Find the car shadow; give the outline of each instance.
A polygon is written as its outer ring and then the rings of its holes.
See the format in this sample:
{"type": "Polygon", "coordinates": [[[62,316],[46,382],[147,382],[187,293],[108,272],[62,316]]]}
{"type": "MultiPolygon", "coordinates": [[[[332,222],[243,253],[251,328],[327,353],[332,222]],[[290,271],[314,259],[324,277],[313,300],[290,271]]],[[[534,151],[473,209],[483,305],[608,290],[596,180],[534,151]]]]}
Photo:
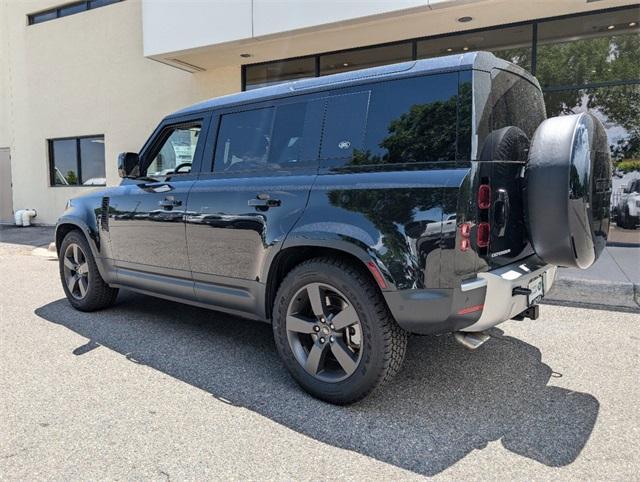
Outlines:
{"type": "Polygon", "coordinates": [[[541,362],[541,353],[537,348],[494,329],[492,339],[476,352],[465,351],[449,336],[411,338],[404,368],[396,379],[360,403],[346,407],[333,406],[314,399],[297,387],[278,359],[269,325],[128,292],[121,292],[116,307],[96,313],[83,313],[73,310],[64,298],[38,308],[35,312],[41,318],[63,326],[87,338],[88,342],[74,349],[73,354],[81,356],[101,346],[118,352],[132,362],[144,364],[208,392],[224,402],[246,408],[300,433],[334,446],[350,450],[423,475],[434,475],[451,466],[475,449],[482,449],[490,442],[499,440],[510,451],[551,467],[565,466],[575,460],[588,440],[598,415],[599,403],[592,395],[546,385],[552,376],[562,376],[541,362]]]}

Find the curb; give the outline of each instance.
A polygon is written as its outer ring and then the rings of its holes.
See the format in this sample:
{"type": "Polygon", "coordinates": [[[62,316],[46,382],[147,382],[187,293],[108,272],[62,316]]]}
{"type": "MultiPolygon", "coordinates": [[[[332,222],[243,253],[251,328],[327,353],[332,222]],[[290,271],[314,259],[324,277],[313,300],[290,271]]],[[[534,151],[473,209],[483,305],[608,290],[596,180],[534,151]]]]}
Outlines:
{"type": "Polygon", "coordinates": [[[55,243],[51,243],[45,247],[39,247],[32,250],[32,255],[43,257],[54,260],[58,258],[56,250],[55,243]]]}
{"type": "Polygon", "coordinates": [[[640,285],[629,282],[615,282],[600,280],[590,280],[571,278],[557,278],[548,294],[544,297],[544,301],[553,304],[561,304],[588,307],[612,307],[640,313],[640,285]]]}

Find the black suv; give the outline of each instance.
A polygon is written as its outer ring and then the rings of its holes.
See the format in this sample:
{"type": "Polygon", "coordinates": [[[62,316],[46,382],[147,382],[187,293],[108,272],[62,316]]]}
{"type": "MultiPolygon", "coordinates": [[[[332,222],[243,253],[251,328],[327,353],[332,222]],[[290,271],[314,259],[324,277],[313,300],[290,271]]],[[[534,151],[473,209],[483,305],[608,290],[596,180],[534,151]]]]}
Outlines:
{"type": "Polygon", "coordinates": [[[519,67],[482,52],[411,62],[298,81],[218,98],[188,107],[165,118],[139,152],[119,155],[120,185],[70,200],[57,225],[56,238],[63,287],[72,306],[88,312],[112,305],[119,287],[272,323],[277,350],[295,379],[312,395],[333,403],[351,403],[365,396],[400,370],[409,334],[452,333],[467,348],[477,347],[488,337],[482,331],[511,318],[537,318],[537,304],[553,283],[557,265],[587,267],[593,263],[606,243],[609,221],[611,173],[606,135],[600,122],[588,113],[547,119],[538,81],[519,67]]]}

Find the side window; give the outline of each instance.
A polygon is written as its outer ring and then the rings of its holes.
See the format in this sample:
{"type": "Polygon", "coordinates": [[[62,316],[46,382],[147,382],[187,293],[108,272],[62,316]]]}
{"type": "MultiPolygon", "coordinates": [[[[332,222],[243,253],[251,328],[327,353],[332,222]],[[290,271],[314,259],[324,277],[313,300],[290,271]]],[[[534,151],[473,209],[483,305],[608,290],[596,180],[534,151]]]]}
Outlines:
{"type": "Polygon", "coordinates": [[[455,160],[458,118],[458,73],[452,73],[389,81],[373,85],[370,91],[332,97],[328,99],[322,144],[321,157],[329,159],[328,165],[348,166],[422,162],[445,160],[455,160]]]}
{"type": "Polygon", "coordinates": [[[264,168],[266,165],[269,149],[274,110],[273,108],[266,108],[235,113],[226,114],[221,117],[217,140],[215,155],[214,170],[218,172],[259,169],[264,168]]]}
{"type": "Polygon", "coordinates": [[[327,98],[326,112],[325,114],[320,155],[321,159],[328,160],[330,165],[349,163],[348,159],[352,158],[357,152],[361,151],[363,146],[370,91],[338,95],[327,98]],[[336,161],[342,159],[344,161],[336,161]]]}
{"type": "Polygon", "coordinates": [[[310,101],[278,105],[271,107],[221,115],[215,153],[214,172],[257,171],[266,169],[279,170],[286,170],[315,163],[318,155],[319,133],[319,120],[322,110],[322,103],[318,101],[310,101]]]}
{"type": "Polygon", "coordinates": [[[173,128],[149,165],[146,170],[148,176],[163,176],[178,173],[187,173],[191,171],[191,166],[193,162],[199,137],[201,130],[201,123],[181,126],[173,128]]]}
{"type": "Polygon", "coordinates": [[[367,124],[366,140],[364,150],[354,156],[353,164],[384,164],[455,160],[456,148],[458,105],[458,73],[426,76],[392,81],[377,84],[373,89],[367,124]]]}
{"type": "Polygon", "coordinates": [[[293,167],[302,166],[316,165],[320,141],[320,124],[325,101],[317,100],[280,105],[276,107],[269,157],[269,168],[288,169],[293,167]]]}

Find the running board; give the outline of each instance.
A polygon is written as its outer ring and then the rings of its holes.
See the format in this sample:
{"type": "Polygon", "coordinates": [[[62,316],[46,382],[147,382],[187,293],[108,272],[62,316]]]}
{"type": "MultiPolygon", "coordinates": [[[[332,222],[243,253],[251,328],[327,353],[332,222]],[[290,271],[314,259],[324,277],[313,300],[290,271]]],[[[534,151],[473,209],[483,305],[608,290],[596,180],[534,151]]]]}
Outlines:
{"type": "Polygon", "coordinates": [[[483,332],[458,332],[453,333],[455,340],[461,345],[466,348],[470,350],[475,350],[481,346],[491,337],[483,332]]]}

